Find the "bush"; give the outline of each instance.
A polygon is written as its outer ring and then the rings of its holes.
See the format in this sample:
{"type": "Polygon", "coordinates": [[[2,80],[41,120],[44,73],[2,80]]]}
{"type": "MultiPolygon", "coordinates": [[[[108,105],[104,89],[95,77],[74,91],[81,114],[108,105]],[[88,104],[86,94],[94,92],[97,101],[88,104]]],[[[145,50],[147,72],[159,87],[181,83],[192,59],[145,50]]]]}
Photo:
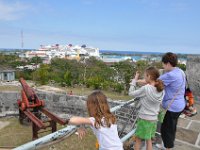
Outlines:
{"type": "Polygon", "coordinates": [[[32,80],[32,75],[33,71],[29,70],[25,70],[23,71],[16,71],[16,79],[18,79],[22,77],[23,78],[26,80],[32,80]]]}
{"type": "Polygon", "coordinates": [[[114,91],[120,93],[124,90],[124,85],[119,83],[117,83],[113,85],[114,91]]]}
{"type": "Polygon", "coordinates": [[[107,90],[110,86],[111,83],[110,82],[105,80],[106,81],[103,81],[101,86],[103,90],[107,90]]]}
{"type": "Polygon", "coordinates": [[[104,80],[100,77],[96,76],[95,76],[94,77],[90,77],[87,81],[86,79],[86,85],[87,87],[91,87],[92,86],[95,90],[98,89],[102,89],[103,85],[102,87],[103,83],[104,80]]]}

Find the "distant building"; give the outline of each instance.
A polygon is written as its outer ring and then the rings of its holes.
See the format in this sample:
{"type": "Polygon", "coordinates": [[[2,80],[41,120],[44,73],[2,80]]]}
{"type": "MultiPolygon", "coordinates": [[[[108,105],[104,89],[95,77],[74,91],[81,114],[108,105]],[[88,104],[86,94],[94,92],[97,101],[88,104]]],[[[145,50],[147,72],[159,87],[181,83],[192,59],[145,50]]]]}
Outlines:
{"type": "Polygon", "coordinates": [[[15,70],[10,69],[6,69],[0,68],[0,81],[11,81],[15,80],[15,70]]]}
{"type": "Polygon", "coordinates": [[[66,45],[62,45],[57,44],[53,45],[41,45],[41,48],[37,49],[38,50],[27,51],[18,55],[22,59],[29,58],[29,59],[37,56],[38,57],[42,58],[44,64],[45,63],[50,63],[51,59],[56,57],[58,58],[75,59],[79,61],[82,58],[88,58],[92,56],[97,57],[95,58],[100,58],[99,49],[100,48],[88,47],[85,44],[81,46],[77,45],[73,46],[72,44],[66,45]]]}

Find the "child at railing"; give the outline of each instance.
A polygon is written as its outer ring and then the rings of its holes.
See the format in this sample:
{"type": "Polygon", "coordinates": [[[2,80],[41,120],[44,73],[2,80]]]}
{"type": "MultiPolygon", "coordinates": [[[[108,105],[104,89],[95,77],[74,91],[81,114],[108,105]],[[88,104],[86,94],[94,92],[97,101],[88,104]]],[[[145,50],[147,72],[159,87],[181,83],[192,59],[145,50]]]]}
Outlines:
{"type": "MultiPolygon", "coordinates": [[[[90,117],[87,118],[83,117],[73,117],[68,120],[67,121],[68,124],[77,125],[86,124],[90,126],[97,138],[99,145],[99,150],[123,150],[123,145],[118,135],[116,120],[115,116],[110,112],[110,109],[107,100],[106,96],[100,91],[96,91],[94,92],[88,96],[87,101],[87,109],[90,117]]],[[[85,134],[85,130],[78,130],[79,136],[81,139],[85,134]]]]}
{"type": "Polygon", "coordinates": [[[157,123],[157,116],[160,109],[160,105],[162,100],[164,96],[164,85],[162,81],[158,79],[159,77],[159,72],[156,68],[152,67],[150,67],[145,70],[144,79],[145,80],[138,80],[139,74],[137,71],[135,77],[130,84],[129,95],[140,98],[141,106],[138,114],[138,118],[136,126],[136,132],[135,134],[136,138],[136,142],[134,146],[134,150],[140,150],[141,140],[146,140],[146,149],[148,150],[152,150],[152,143],[151,139],[156,136],[155,135],[157,123]],[[141,82],[146,84],[137,90],[136,91],[135,85],[136,87],[136,82],[140,82],[143,81],[141,82]]]}

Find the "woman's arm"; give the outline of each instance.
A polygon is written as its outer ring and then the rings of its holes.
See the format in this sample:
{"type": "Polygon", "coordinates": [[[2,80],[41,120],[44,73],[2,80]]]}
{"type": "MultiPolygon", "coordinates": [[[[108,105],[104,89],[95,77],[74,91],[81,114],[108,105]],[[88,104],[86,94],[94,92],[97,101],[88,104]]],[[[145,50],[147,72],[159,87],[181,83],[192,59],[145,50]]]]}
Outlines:
{"type": "Polygon", "coordinates": [[[167,86],[173,82],[177,81],[176,80],[176,79],[173,75],[169,73],[166,73],[162,75],[158,78],[163,81],[164,85],[167,86]]]}
{"type": "Polygon", "coordinates": [[[72,117],[68,120],[68,124],[75,125],[79,125],[83,124],[92,125],[92,123],[89,118],[79,117],[72,117]]]}
{"type": "Polygon", "coordinates": [[[137,97],[141,97],[145,96],[145,87],[144,86],[136,90],[132,87],[132,84],[129,89],[129,96],[137,97]]]}

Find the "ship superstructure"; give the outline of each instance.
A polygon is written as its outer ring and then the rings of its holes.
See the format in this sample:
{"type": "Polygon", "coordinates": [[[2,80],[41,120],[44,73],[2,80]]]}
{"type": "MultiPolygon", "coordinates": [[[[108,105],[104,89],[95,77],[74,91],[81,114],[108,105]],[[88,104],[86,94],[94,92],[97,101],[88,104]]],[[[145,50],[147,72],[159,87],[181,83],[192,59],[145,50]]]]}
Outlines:
{"type": "Polygon", "coordinates": [[[43,62],[49,63],[52,58],[56,57],[60,58],[73,59],[80,60],[80,58],[87,58],[93,56],[99,58],[100,58],[99,49],[100,48],[88,47],[85,45],[80,46],[78,45],[73,46],[72,44],[64,45],[54,44],[56,45],[41,45],[39,49],[30,51],[28,51],[20,55],[20,57],[30,58],[35,57],[37,56],[42,58],[45,61],[43,62]]]}

